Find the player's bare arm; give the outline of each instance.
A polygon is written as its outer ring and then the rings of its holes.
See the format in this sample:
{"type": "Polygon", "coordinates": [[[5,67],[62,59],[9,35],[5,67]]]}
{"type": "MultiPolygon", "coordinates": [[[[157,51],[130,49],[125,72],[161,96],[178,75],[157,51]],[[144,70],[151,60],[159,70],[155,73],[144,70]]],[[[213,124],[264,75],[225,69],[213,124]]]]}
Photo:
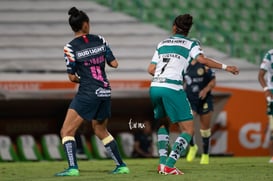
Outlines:
{"type": "Polygon", "coordinates": [[[150,64],[148,68],[148,73],[153,76],[154,76],[155,71],[156,67],[156,64],[150,64]]]}
{"type": "Polygon", "coordinates": [[[117,68],[118,66],[118,61],[116,59],[107,64],[109,65],[109,66],[113,68],[117,68]]]}
{"type": "Polygon", "coordinates": [[[260,69],[258,75],[258,80],[262,88],[264,89],[265,95],[266,98],[271,97],[271,99],[273,99],[273,95],[268,88],[264,77],[266,73],[266,70],[262,69],[260,69]]]}
{"type": "Polygon", "coordinates": [[[73,74],[68,74],[69,79],[71,82],[78,83],[80,82],[80,79],[77,75],[73,74]]]}
{"type": "Polygon", "coordinates": [[[264,77],[266,73],[266,70],[262,69],[260,69],[258,75],[258,80],[259,82],[262,87],[263,88],[267,87],[266,81],[265,81],[264,77]]]}
{"type": "Polygon", "coordinates": [[[227,71],[235,75],[239,74],[239,68],[235,66],[231,66],[223,64],[217,61],[210,58],[206,57],[202,54],[199,54],[196,58],[197,61],[206,65],[211,68],[213,68],[222,69],[227,71]]]}
{"type": "Polygon", "coordinates": [[[206,87],[205,87],[200,91],[199,96],[201,99],[204,99],[209,91],[210,91],[215,87],[216,83],[216,79],[215,78],[213,79],[208,83],[206,87]]]}

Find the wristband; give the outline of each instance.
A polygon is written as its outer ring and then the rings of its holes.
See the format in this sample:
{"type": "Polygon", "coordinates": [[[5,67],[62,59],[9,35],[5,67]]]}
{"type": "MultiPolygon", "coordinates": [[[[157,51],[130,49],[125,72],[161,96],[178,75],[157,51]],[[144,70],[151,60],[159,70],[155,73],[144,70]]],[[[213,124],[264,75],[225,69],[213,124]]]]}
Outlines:
{"type": "Polygon", "coordinates": [[[226,70],[227,69],[227,65],[226,64],[222,64],[222,70],[226,70]]]}
{"type": "Polygon", "coordinates": [[[269,89],[267,86],[262,89],[265,91],[269,90],[269,89]]]}

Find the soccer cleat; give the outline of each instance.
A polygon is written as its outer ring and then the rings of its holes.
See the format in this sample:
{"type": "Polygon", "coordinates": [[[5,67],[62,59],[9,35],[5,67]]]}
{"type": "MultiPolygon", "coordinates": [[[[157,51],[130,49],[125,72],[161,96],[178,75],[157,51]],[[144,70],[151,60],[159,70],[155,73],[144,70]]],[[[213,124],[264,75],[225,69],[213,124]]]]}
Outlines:
{"type": "Polygon", "coordinates": [[[195,144],[194,146],[190,146],[189,151],[186,157],[186,159],[188,162],[192,162],[194,159],[196,155],[198,150],[198,146],[195,144]]]}
{"type": "Polygon", "coordinates": [[[79,176],[79,170],[77,169],[69,168],[61,172],[55,174],[55,176],[79,176]]]}
{"type": "Polygon", "coordinates": [[[164,174],[164,169],[165,165],[161,164],[159,164],[157,169],[159,174],[164,174]]]}
{"type": "Polygon", "coordinates": [[[202,154],[200,162],[200,164],[209,164],[209,155],[207,154],[202,154]]]}
{"type": "Polygon", "coordinates": [[[269,161],[269,163],[273,163],[273,156],[269,161]]]}
{"type": "Polygon", "coordinates": [[[164,174],[167,175],[180,175],[184,174],[184,173],[175,167],[173,168],[166,166],[164,168],[164,174]]]}
{"type": "Polygon", "coordinates": [[[110,173],[115,174],[128,174],[130,172],[128,167],[124,166],[118,166],[110,173]]]}

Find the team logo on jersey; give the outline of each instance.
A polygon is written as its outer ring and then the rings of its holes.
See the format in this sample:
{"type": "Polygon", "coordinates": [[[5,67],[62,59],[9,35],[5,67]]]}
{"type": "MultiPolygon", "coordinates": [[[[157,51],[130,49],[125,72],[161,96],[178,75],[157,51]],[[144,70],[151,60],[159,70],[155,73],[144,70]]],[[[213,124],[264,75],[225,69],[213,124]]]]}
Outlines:
{"type": "Polygon", "coordinates": [[[202,68],[198,68],[197,73],[200,77],[202,75],[204,74],[204,69],[202,68]]]}
{"type": "Polygon", "coordinates": [[[208,103],[204,103],[203,108],[204,109],[208,109],[208,103]]]}
{"type": "Polygon", "coordinates": [[[66,64],[67,66],[69,63],[70,62],[74,62],[75,61],[75,57],[73,52],[72,47],[70,44],[66,44],[66,46],[64,46],[64,53],[66,64]]]}
{"type": "Polygon", "coordinates": [[[106,51],[106,47],[103,45],[101,46],[100,46],[89,48],[79,51],[76,52],[77,57],[78,59],[87,57],[99,54],[106,51]]]}
{"type": "Polygon", "coordinates": [[[188,85],[192,84],[192,80],[190,76],[186,75],[185,77],[185,81],[187,84],[188,85]]]}
{"type": "Polygon", "coordinates": [[[111,90],[110,89],[98,88],[95,92],[95,93],[97,96],[98,97],[110,97],[111,95],[111,90]]]}

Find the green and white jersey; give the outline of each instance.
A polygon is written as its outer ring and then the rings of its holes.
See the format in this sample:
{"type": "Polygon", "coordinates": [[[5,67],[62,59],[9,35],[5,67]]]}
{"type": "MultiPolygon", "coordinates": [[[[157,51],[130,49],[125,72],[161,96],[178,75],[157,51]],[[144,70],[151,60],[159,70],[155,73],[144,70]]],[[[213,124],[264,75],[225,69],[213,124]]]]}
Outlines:
{"type": "Polygon", "coordinates": [[[263,70],[267,71],[266,78],[266,82],[269,89],[272,90],[273,88],[273,49],[272,49],[268,51],[265,55],[260,66],[260,69],[265,69],[263,70]]]}
{"type": "Polygon", "coordinates": [[[151,86],[156,87],[164,87],[176,90],[180,90],[183,89],[183,84],[182,86],[183,74],[185,73],[188,66],[191,61],[196,58],[200,54],[204,54],[198,42],[185,37],[184,35],[176,34],[164,40],[159,43],[152,59],[152,64],[156,64],[156,68],[154,76],[152,81],[151,86]]]}

